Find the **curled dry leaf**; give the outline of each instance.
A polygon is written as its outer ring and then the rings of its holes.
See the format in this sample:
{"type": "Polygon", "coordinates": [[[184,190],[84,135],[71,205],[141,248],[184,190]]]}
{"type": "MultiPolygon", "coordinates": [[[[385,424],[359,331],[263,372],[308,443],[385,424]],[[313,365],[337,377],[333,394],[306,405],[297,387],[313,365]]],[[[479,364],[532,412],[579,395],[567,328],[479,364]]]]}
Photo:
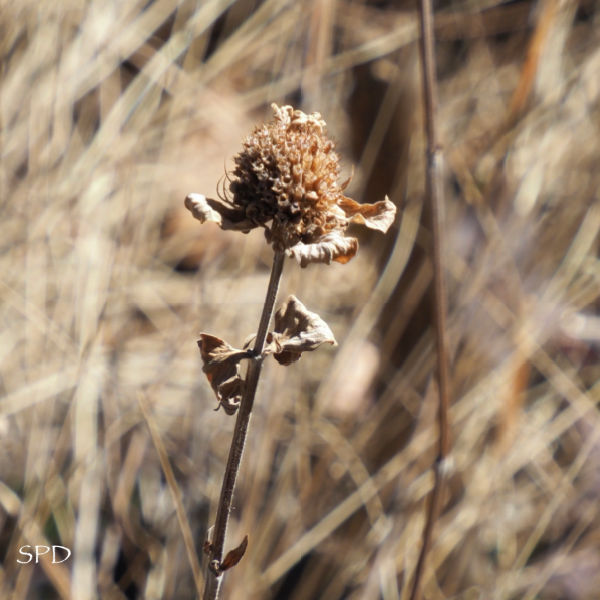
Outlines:
{"type": "Polygon", "coordinates": [[[222,406],[225,412],[230,415],[234,414],[238,407],[242,397],[244,386],[244,382],[240,373],[240,361],[244,358],[248,358],[250,353],[246,350],[241,350],[234,348],[218,337],[202,333],[198,342],[202,359],[204,364],[203,369],[219,403],[217,409],[222,406]]]}
{"type": "Polygon", "coordinates": [[[267,352],[273,352],[275,358],[281,365],[288,365],[298,360],[303,352],[314,350],[324,343],[336,344],[336,341],[328,325],[315,313],[308,310],[293,294],[280,308],[275,315],[274,331],[269,333],[267,340],[268,344],[267,352]]]}
{"type": "Polygon", "coordinates": [[[396,212],[396,208],[386,195],[385,200],[370,204],[360,204],[350,198],[344,196],[339,202],[339,205],[351,222],[362,224],[372,229],[385,233],[389,228],[394,220],[396,212]]]}
{"type": "MultiPolygon", "coordinates": [[[[302,268],[311,263],[322,263],[329,264],[334,261],[344,264],[354,257],[358,249],[358,243],[357,239],[345,236],[343,230],[336,229],[318,239],[312,243],[299,242],[286,251],[288,255],[296,259],[302,268]]],[[[354,222],[385,233],[393,222],[396,214],[396,207],[387,197],[382,201],[372,204],[360,204],[350,198],[344,196],[339,200],[338,207],[344,214],[346,223],[354,222]]]]}
{"type": "Polygon", "coordinates": [[[240,231],[247,233],[256,226],[246,218],[246,214],[244,210],[230,204],[225,201],[208,198],[201,194],[195,193],[190,193],[185,199],[185,206],[191,212],[194,217],[202,223],[209,222],[213,222],[220,226],[223,230],[229,230],[240,231]]]}
{"type": "Polygon", "coordinates": [[[358,243],[357,239],[349,237],[345,237],[342,232],[336,230],[324,236],[318,241],[314,243],[306,244],[300,242],[295,245],[286,251],[288,255],[296,259],[302,268],[311,263],[321,263],[330,264],[332,260],[344,264],[354,257],[358,249],[358,243]]]}
{"type": "Polygon", "coordinates": [[[248,543],[248,535],[246,535],[242,541],[239,546],[235,548],[228,552],[224,559],[221,563],[219,567],[220,573],[233,567],[240,562],[246,551],[248,543]]]}

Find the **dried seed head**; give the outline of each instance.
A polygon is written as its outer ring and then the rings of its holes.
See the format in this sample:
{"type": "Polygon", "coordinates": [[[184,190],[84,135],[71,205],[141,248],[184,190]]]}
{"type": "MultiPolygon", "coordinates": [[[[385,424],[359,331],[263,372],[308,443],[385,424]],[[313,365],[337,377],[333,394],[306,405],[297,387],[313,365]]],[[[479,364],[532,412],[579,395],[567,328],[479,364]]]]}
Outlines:
{"type": "Polygon", "coordinates": [[[342,194],[346,184],[339,183],[339,160],[332,141],[325,136],[326,124],[318,113],[306,114],[289,106],[279,107],[273,103],[274,120],[256,128],[243,144],[243,149],[234,159],[236,165],[228,188],[217,201],[198,194],[188,194],[185,205],[199,221],[216,221],[222,228],[246,232],[257,227],[264,227],[267,240],[273,245],[273,249],[295,257],[302,267],[312,262],[329,263],[333,261],[347,263],[358,251],[357,239],[343,236],[349,222],[357,222],[385,233],[394,220],[396,208],[388,199],[372,204],[360,204],[342,194]]]}
{"type": "Polygon", "coordinates": [[[282,251],[290,248],[299,242],[311,243],[333,230],[345,227],[345,215],[337,206],[343,194],[339,182],[339,159],[334,149],[334,144],[324,135],[325,124],[318,112],[308,115],[289,106],[279,107],[274,104],[275,120],[258,127],[244,142],[244,149],[235,158],[234,180],[230,184],[229,188],[233,196],[231,201],[235,206],[243,207],[248,218],[258,225],[267,227],[267,239],[272,243],[275,250],[282,251]]]}

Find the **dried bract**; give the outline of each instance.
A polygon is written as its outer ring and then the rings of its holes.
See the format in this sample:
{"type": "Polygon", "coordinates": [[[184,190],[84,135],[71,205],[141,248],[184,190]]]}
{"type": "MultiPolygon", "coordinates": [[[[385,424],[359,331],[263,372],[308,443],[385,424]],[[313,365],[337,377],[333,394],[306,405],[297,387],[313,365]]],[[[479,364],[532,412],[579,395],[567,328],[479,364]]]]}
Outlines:
{"type": "Polygon", "coordinates": [[[203,369],[219,403],[217,408],[222,407],[227,414],[231,415],[235,413],[241,401],[244,388],[244,382],[240,373],[240,360],[250,357],[248,351],[235,349],[222,339],[208,334],[202,333],[198,342],[202,359],[204,364],[203,369]]]}
{"type": "Polygon", "coordinates": [[[247,233],[256,226],[252,222],[246,219],[243,211],[238,209],[226,207],[221,201],[207,198],[203,194],[191,193],[185,198],[185,205],[195,218],[202,223],[209,222],[217,223],[222,229],[240,231],[247,233]]]}
{"type": "Polygon", "coordinates": [[[319,315],[306,309],[302,302],[298,300],[295,296],[291,295],[275,314],[274,331],[269,333],[267,339],[267,352],[273,352],[276,360],[283,365],[288,365],[298,360],[303,352],[315,350],[324,343],[336,345],[336,341],[328,325],[323,321],[319,315]]]}
{"type": "Polygon", "coordinates": [[[323,236],[317,243],[306,244],[300,242],[288,250],[288,254],[297,260],[301,267],[305,267],[310,263],[322,263],[329,264],[334,260],[344,264],[353,258],[358,249],[358,241],[354,238],[344,236],[341,232],[336,231],[323,236]]]}
{"type": "Polygon", "coordinates": [[[243,144],[243,149],[235,158],[235,167],[229,185],[218,200],[208,199],[199,194],[190,194],[186,199],[185,205],[200,222],[212,221],[227,229],[246,232],[257,227],[263,227],[267,239],[276,251],[286,252],[304,266],[312,262],[330,263],[334,261],[346,264],[356,253],[359,244],[356,239],[343,237],[349,223],[354,222],[385,232],[394,220],[396,208],[388,199],[372,204],[360,204],[342,194],[346,184],[339,182],[339,160],[332,141],[325,136],[325,122],[318,113],[306,114],[289,106],[280,107],[273,103],[274,120],[256,128],[243,144]]]}

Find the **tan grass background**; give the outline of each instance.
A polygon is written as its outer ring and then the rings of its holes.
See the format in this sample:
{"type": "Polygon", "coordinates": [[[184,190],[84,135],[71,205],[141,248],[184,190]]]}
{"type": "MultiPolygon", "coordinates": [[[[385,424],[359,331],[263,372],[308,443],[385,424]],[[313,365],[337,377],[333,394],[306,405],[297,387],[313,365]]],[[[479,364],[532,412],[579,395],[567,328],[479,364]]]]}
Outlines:
{"type": "MultiPolygon", "coordinates": [[[[423,213],[423,147],[415,12],[409,2],[341,0],[0,1],[0,321],[0,598],[192,599],[203,578],[197,563],[214,511],[234,421],[219,410],[202,373],[195,341],[200,330],[219,335],[238,347],[257,326],[272,252],[258,232],[244,236],[196,224],[181,206],[190,191],[212,194],[252,124],[269,117],[270,102],[287,103],[324,115],[348,173],[357,167],[349,193],[359,201],[378,201],[387,192],[401,211],[389,236],[362,236],[359,256],[347,265],[301,269],[287,261],[283,287],[328,321],[340,346],[308,355],[287,370],[270,363],[264,372],[236,498],[229,546],[250,535],[247,556],[225,579],[225,598],[332,599],[405,599],[418,554],[436,436],[427,215],[423,213]],[[63,564],[18,565],[22,545],[67,545],[73,556],[63,564]]],[[[436,7],[441,131],[444,142],[453,391],[454,472],[423,589],[427,599],[594,599],[600,597],[600,400],[599,371],[600,8],[594,0],[486,1],[452,0],[436,7]]]]}

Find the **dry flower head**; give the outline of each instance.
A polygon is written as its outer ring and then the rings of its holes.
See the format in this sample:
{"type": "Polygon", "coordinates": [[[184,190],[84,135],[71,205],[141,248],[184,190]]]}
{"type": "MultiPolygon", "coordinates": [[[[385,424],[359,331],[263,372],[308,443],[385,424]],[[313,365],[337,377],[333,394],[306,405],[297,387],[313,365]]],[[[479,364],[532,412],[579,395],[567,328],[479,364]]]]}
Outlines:
{"type": "Polygon", "coordinates": [[[197,193],[186,196],[185,205],[199,221],[214,221],[224,229],[246,232],[258,227],[264,227],[267,241],[272,244],[275,251],[284,251],[304,266],[312,262],[329,263],[333,261],[347,263],[358,251],[357,239],[343,235],[350,222],[363,224],[370,228],[385,232],[394,220],[396,208],[387,198],[374,204],[360,204],[342,194],[347,182],[339,183],[339,159],[332,142],[325,134],[326,123],[318,113],[306,114],[289,106],[280,107],[273,103],[274,120],[257,127],[243,143],[243,149],[234,159],[236,165],[232,175],[227,177],[229,189],[223,188],[218,199],[211,199],[197,193]]]}

